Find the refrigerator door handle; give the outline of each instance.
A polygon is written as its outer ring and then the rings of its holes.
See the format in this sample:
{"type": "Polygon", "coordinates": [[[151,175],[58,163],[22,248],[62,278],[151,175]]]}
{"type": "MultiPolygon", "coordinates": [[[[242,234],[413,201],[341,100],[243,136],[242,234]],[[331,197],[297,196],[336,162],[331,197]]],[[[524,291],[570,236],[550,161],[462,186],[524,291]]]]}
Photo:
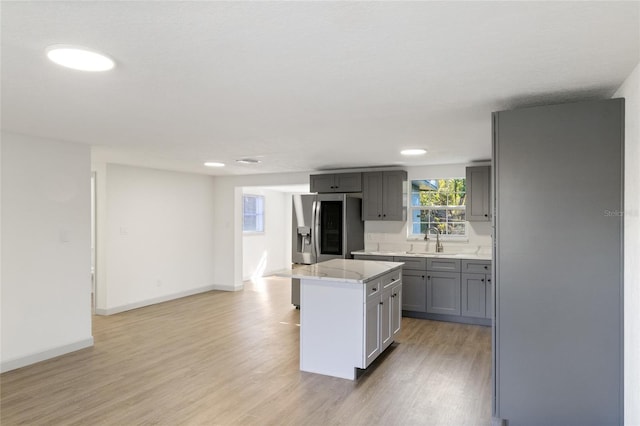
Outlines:
{"type": "Polygon", "coordinates": [[[317,200],[317,196],[313,203],[312,213],[313,229],[313,248],[315,252],[312,259],[313,263],[317,263],[319,261],[320,251],[320,206],[321,202],[317,200]]]}

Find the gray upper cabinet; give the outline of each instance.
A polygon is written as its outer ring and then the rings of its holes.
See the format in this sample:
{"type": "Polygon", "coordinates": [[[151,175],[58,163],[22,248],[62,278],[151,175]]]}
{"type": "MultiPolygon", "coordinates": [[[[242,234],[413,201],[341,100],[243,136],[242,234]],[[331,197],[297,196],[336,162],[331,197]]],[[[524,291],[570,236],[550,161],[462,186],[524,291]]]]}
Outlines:
{"type": "Polygon", "coordinates": [[[362,173],[340,173],[336,174],[332,174],[310,175],[310,191],[320,193],[339,193],[362,192],[362,173]]]}
{"type": "Polygon", "coordinates": [[[383,220],[402,221],[406,220],[406,196],[407,172],[400,170],[396,171],[366,172],[362,174],[362,179],[363,205],[362,216],[363,220],[383,220]]]}
{"type": "Polygon", "coordinates": [[[469,221],[491,221],[490,183],[490,166],[475,166],[466,168],[466,219],[469,221]]]}

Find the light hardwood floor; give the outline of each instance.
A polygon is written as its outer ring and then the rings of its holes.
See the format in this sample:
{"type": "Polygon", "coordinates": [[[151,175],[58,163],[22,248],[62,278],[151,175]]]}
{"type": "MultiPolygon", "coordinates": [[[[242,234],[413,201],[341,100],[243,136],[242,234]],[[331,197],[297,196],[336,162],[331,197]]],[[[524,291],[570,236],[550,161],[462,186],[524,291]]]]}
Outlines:
{"type": "Polygon", "coordinates": [[[485,327],[403,318],[401,333],[396,343],[355,382],[299,371],[299,312],[289,304],[289,283],[288,279],[270,278],[257,283],[247,283],[242,292],[210,292],[106,317],[93,317],[94,347],[3,374],[0,378],[1,393],[0,422],[3,426],[18,424],[39,425],[137,425],[141,424],[188,425],[490,425],[491,332],[485,327]]]}

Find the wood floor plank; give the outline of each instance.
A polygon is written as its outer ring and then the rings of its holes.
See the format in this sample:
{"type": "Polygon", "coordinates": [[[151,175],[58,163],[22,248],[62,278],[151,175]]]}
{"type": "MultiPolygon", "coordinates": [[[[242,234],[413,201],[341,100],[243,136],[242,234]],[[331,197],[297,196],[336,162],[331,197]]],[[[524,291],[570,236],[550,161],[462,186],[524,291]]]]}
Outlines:
{"type": "Polygon", "coordinates": [[[209,292],[110,316],[93,316],[94,347],[5,373],[0,376],[0,423],[4,425],[347,425],[490,425],[491,371],[491,332],[487,327],[403,318],[401,332],[396,342],[356,382],[299,371],[299,312],[290,305],[289,280],[269,277],[254,283],[247,282],[242,292],[209,292]]]}

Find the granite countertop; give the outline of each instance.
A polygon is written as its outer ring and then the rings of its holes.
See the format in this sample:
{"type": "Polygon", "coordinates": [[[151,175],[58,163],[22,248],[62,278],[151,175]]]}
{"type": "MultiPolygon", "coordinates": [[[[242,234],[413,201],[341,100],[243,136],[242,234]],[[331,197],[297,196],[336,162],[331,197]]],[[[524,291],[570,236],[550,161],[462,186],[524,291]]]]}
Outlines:
{"type": "Polygon", "coordinates": [[[492,254],[480,252],[478,253],[428,253],[422,252],[400,251],[374,251],[360,250],[351,252],[352,255],[363,255],[386,256],[409,257],[426,257],[449,258],[460,259],[483,260],[492,261],[492,254]]]}
{"type": "Polygon", "coordinates": [[[394,269],[402,267],[403,263],[399,262],[371,261],[367,261],[348,259],[335,259],[311,265],[304,265],[288,270],[279,271],[275,275],[283,277],[288,277],[302,279],[310,279],[345,282],[352,283],[363,283],[382,275],[394,269]]]}

